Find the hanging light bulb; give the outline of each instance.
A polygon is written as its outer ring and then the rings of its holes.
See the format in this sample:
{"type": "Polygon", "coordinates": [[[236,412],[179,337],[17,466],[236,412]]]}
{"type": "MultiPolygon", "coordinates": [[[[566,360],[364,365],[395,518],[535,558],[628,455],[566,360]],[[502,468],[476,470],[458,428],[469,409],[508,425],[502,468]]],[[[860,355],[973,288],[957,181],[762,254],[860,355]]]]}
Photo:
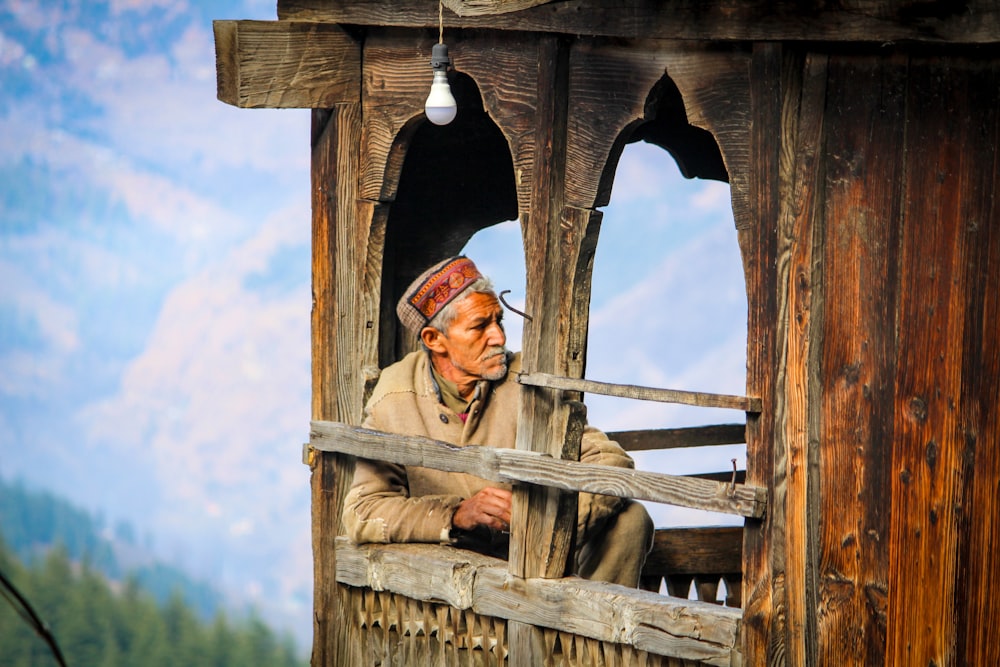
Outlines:
{"type": "Polygon", "coordinates": [[[451,92],[447,79],[447,68],[450,63],[447,46],[443,43],[433,45],[432,52],[431,65],[433,72],[433,78],[430,93],[425,104],[425,113],[428,120],[437,125],[447,125],[457,116],[457,104],[451,92]]]}

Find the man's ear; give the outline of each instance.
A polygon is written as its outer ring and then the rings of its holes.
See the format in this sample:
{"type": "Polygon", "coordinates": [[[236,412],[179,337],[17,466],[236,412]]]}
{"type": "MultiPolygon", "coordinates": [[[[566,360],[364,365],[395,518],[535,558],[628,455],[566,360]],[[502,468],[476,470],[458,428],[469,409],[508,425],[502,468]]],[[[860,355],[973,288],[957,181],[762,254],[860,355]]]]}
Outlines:
{"type": "Polygon", "coordinates": [[[425,347],[435,353],[445,353],[446,349],[443,342],[444,334],[438,330],[432,327],[424,327],[420,333],[420,338],[425,347]]]}

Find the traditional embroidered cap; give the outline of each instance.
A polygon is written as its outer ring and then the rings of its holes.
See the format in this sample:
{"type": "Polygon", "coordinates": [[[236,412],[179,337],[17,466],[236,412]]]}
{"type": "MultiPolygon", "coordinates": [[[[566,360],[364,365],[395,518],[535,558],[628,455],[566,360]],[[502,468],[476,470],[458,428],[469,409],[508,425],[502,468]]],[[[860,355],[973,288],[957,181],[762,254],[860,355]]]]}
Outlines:
{"type": "Polygon", "coordinates": [[[429,268],[409,285],[397,305],[397,314],[400,320],[407,329],[418,335],[435,315],[473,283],[483,276],[473,262],[465,256],[457,256],[445,260],[429,268]]]}

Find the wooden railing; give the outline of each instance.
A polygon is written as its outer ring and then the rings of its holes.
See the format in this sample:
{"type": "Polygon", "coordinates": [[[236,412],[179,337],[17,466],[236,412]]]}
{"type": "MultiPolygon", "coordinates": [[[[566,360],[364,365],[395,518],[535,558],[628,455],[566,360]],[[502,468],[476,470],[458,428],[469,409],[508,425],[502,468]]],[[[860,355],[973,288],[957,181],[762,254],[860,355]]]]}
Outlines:
{"type": "MultiPolygon", "coordinates": [[[[741,664],[739,647],[742,527],[657,529],[652,550],[643,573],[641,590],[571,577],[560,579],[524,579],[510,575],[505,562],[458,549],[433,545],[356,545],[341,537],[336,541],[338,583],[371,590],[373,595],[398,595],[428,606],[414,615],[414,633],[430,634],[427,624],[435,625],[435,643],[451,636],[449,647],[485,641],[459,632],[436,617],[449,614],[447,608],[492,621],[476,621],[480,634],[487,625],[502,634],[506,619],[549,629],[572,647],[577,639],[616,644],[643,654],[641,664],[659,664],[657,656],[728,666],[741,664]],[[715,604],[720,581],[727,587],[725,606],[715,604]],[[686,599],[693,582],[698,600],[686,599]],[[665,586],[669,596],[656,594],[665,586]]],[[[533,452],[480,446],[461,447],[423,437],[395,435],[332,422],[313,421],[309,449],[472,475],[494,482],[541,485],[571,491],[612,495],[758,519],[766,510],[766,490],[744,484],[744,471],[727,471],[696,476],[670,475],[556,459],[533,452]]],[[[615,385],[537,374],[520,374],[517,380],[525,385],[759,412],[759,399],[615,385]]],[[[630,451],[744,442],[743,424],[607,434],[630,451]]],[[[369,611],[351,622],[386,633],[404,617],[391,614],[383,619],[369,611]]],[[[381,608],[392,601],[361,597],[356,602],[367,609],[381,608]]],[[[503,662],[503,636],[486,642],[503,662]]]]}
{"type": "MultiPolygon", "coordinates": [[[[666,591],[669,595],[687,598],[693,586],[696,599],[708,602],[717,602],[720,583],[725,587],[724,604],[729,607],[741,607],[743,529],[739,526],[707,526],[679,528],[657,528],[653,548],[647,559],[642,576],[641,587],[650,591],[666,591]]],[[[608,432],[607,436],[628,451],[647,451],[738,444],[745,443],[745,424],[723,424],[696,427],[608,432]]],[[[736,470],[735,465],[733,470],[699,473],[695,477],[717,481],[744,483],[746,470],[736,470]]]]}

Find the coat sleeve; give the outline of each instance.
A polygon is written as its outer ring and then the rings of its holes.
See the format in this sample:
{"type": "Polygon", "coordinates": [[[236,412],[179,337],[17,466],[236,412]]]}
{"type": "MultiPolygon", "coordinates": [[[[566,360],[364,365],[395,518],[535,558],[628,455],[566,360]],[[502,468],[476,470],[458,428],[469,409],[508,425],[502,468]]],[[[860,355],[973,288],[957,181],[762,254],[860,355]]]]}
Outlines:
{"type": "MultiPolygon", "coordinates": [[[[462,498],[456,495],[428,495],[414,498],[409,495],[405,466],[358,458],[353,483],[345,499],[343,521],[347,537],[357,543],[424,542],[447,543],[452,525],[452,517],[462,498]]],[[[377,425],[369,414],[363,427],[378,430],[377,425]]]]}
{"type": "MultiPolygon", "coordinates": [[[[604,433],[595,428],[587,426],[582,437],[580,461],[584,463],[606,465],[624,468],[634,468],[634,461],[618,443],[609,439],[604,433]]],[[[624,498],[599,494],[580,493],[578,501],[578,535],[585,535],[605,519],[621,510],[626,502],[624,498]]]]}

